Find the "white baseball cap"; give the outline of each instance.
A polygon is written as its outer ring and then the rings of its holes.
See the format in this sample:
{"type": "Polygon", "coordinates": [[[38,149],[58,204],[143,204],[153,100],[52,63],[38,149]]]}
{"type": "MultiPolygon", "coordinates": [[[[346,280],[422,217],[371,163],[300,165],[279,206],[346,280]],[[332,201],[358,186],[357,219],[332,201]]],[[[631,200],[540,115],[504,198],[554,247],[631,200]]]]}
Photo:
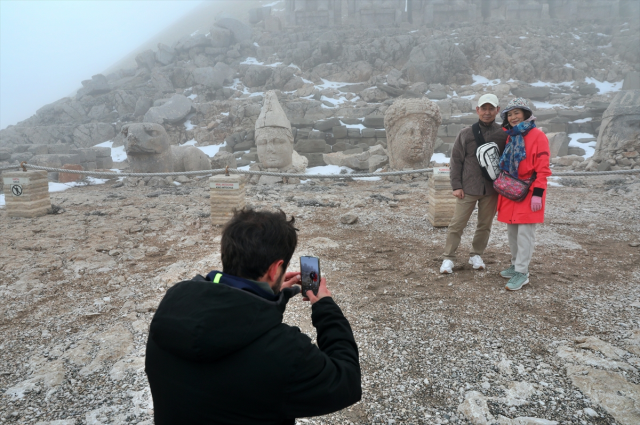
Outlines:
{"type": "Polygon", "coordinates": [[[497,96],[493,94],[485,94],[479,98],[477,106],[480,107],[485,104],[488,103],[492,104],[495,108],[499,106],[499,100],[497,96]]]}

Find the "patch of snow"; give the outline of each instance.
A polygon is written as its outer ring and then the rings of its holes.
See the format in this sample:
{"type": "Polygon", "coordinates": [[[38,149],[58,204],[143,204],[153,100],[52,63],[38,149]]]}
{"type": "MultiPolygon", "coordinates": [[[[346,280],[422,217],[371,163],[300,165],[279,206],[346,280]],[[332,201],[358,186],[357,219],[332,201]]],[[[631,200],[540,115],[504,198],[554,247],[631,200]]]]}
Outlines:
{"type": "Polygon", "coordinates": [[[556,177],[550,176],[552,177],[548,177],[547,185],[550,187],[564,187],[564,186],[556,181],[558,179],[560,179],[560,177],[556,177]]]}
{"type": "Polygon", "coordinates": [[[330,81],[323,79],[322,78],[323,83],[319,85],[316,85],[317,88],[321,90],[330,88],[335,89],[339,88],[339,87],[351,85],[360,84],[361,83],[354,83],[336,82],[330,81]]]}
{"type": "Polygon", "coordinates": [[[192,94],[186,97],[188,97],[188,98],[193,100],[197,98],[197,94],[192,94]]]}
{"type": "Polygon", "coordinates": [[[365,128],[367,128],[362,124],[346,124],[341,121],[341,124],[346,127],[349,128],[356,128],[361,130],[365,128]]]}
{"type": "Polygon", "coordinates": [[[611,42],[606,45],[598,46],[596,47],[598,48],[607,48],[612,47],[612,43],[611,42]]]}
{"type": "Polygon", "coordinates": [[[255,42],[252,44],[256,47],[260,47],[257,42],[255,42]]]}
{"type": "Polygon", "coordinates": [[[184,125],[187,131],[192,130],[196,127],[196,126],[192,124],[190,119],[189,119],[185,121],[184,125]]]}
{"type": "Polygon", "coordinates": [[[608,81],[601,82],[593,78],[588,77],[584,79],[588,83],[594,83],[599,90],[600,90],[599,94],[603,94],[607,93],[620,91],[622,89],[623,81],[615,82],[606,82],[608,81]]]}
{"type": "Polygon", "coordinates": [[[229,112],[221,112],[220,115],[227,116],[229,116],[229,112]]]}
{"type": "Polygon", "coordinates": [[[262,7],[272,7],[276,5],[282,1],[280,0],[276,0],[278,1],[275,1],[271,3],[265,5],[262,7]]]}
{"type": "Polygon", "coordinates": [[[575,34],[571,33],[571,34],[576,40],[580,40],[581,39],[580,36],[579,36],[575,34]]]}
{"type": "Polygon", "coordinates": [[[195,31],[189,35],[192,37],[195,36],[199,31],[200,30],[197,30],[195,31]]]}
{"type": "MultiPolygon", "coordinates": [[[[346,170],[348,174],[344,174],[345,177],[349,177],[351,173],[354,173],[355,171],[348,167],[344,167],[333,165],[328,165],[324,166],[320,166],[308,168],[305,173],[310,175],[327,174],[340,174],[341,170],[346,170]]],[[[361,177],[359,178],[353,178],[356,180],[379,181],[381,177],[361,177]]],[[[309,180],[301,180],[303,183],[309,180]]]]}
{"type": "Polygon", "coordinates": [[[607,34],[599,33],[598,33],[595,35],[603,37],[608,36],[607,34]]]}
{"type": "Polygon", "coordinates": [[[574,81],[564,82],[558,83],[554,83],[538,81],[529,85],[536,87],[547,87],[558,88],[562,86],[570,87],[576,82],[574,81]]]}
{"type": "Polygon", "coordinates": [[[176,181],[173,181],[173,184],[177,186],[181,186],[181,183],[176,181]]]}
{"type": "Polygon", "coordinates": [[[106,141],[94,146],[99,147],[106,147],[111,148],[111,155],[113,162],[122,162],[127,160],[127,156],[123,146],[113,147],[113,141],[106,141]]]}
{"type": "Polygon", "coordinates": [[[564,67],[571,68],[571,69],[575,69],[575,68],[572,64],[568,63],[566,63],[565,65],[564,63],[564,67]]]}
{"type": "Polygon", "coordinates": [[[0,194],[0,207],[4,207],[5,205],[5,196],[4,194],[0,194]]]}
{"type": "Polygon", "coordinates": [[[222,143],[224,144],[216,145],[202,146],[198,146],[198,148],[208,156],[211,157],[215,156],[215,155],[221,148],[226,146],[226,142],[222,143]]]}
{"type": "MultiPolygon", "coordinates": [[[[62,183],[56,182],[49,182],[49,192],[59,192],[64,191],[73,187],[84,186],[87,184],[79,182],[62,183]]],[[[88,176],[87,175],[86,179],[89,183],[94,185],[103,184],[109,180],[105,179],[101,179],[88,176]]]]}
{"type": "Polygon", "coordinates": [[[518,37],[521,39],[527,39],[527,37],[523,36],[518,37]]]}
{"type": "Polygon", "coordinates": [[[567,135],[571,138],[568,147],[579,147],[585,150],[585,154],[583,156],[584,159],[588,159],[594,155],[597,141],[593,141],[588,143],[580,143],[576,140],[583,138],[592,138],[596,136],[588,133],[572,133],[567,135]]]}
{"type": "Polygon", "coordinates": [[[257,65],[264,65],[264,63],[263,62],[259,62],[255,57],[247,57],[247,59],[239,64],[257,65]]]}
{"type": "Polygon", "coordinates": [[[443,153],[434,153],[431,158],[431,161],[442,164],[445,164],[450,162],[450,158],[448,157],[443,153]]]}
{"type": "MultiPolygon", "coordinates": [[[[561,104],[552,104],[547,102],[535,101],[531,101],[532,104],[538,109],[542,109],[561,108],[565,108],[567,107],[561,104]]],[[[534,110],[534,114],[535,116],[535,112],[534,110]]]]}
{"type": "Polygon", "coordinates": [[[592,121],[592,118],[590,117],[586,117],[588,118],[578,119],[580,120],[571,121],[571,123],[584,123],[592,121]]]}
{"type": "Polygon", "coordinates": [[[475,75],[472,75],[473,81],[472,85],[484,84],[485,85],[491,86],[495,85],[500,84],[500,80],[490,80],[485,77],[478,75],[473,74],[475,75]]]}
{"type": "Polygon", "coordinates": [[[475,96],[476,95],[468,95],[464,96],[459,97],[465,99],[470,100],[474,100],[475,96]]]}
{"type": "Polygon", "coordinates": [[[179,146],[195,146],[198,142],[194,139],[192,139],[188,141],[181,145],[179,146]]]}

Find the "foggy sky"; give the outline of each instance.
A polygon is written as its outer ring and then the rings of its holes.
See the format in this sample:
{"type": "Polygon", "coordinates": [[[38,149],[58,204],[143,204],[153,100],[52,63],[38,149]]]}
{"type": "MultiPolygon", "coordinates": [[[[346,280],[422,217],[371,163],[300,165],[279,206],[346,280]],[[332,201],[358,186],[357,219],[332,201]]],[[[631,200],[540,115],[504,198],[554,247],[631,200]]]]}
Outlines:
{"type": "Polygon", "coordinates": [[[0,0],[0,130],[28,118],[40,107],[72,94],[81,86],[81,81],[104,71],[134,49],[195,8],[202,0],[159,1],[147,0],[128,1],[122,0],[79,0],[75,1],[31,0],[0,0]]]}

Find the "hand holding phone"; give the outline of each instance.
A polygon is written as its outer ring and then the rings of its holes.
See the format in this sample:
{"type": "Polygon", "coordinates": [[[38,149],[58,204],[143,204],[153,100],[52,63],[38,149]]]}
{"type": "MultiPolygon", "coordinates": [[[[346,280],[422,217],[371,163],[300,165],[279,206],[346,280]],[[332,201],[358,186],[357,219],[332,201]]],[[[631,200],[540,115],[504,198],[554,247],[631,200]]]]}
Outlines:
{"type": "Polygon", "coordinates": [[[301,277],[302,295],[306,297],[307,291],[312,291],[317,297],[321,279],[320,266],[319,257],[304,256],[300,256],[300,269],[301,277]]]}

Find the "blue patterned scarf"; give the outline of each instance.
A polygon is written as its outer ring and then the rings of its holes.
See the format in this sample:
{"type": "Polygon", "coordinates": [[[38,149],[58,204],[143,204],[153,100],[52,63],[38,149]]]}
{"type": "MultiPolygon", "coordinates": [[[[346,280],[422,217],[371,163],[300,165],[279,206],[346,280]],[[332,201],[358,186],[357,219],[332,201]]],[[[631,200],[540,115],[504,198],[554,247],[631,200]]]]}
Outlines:
{"type": "Polygon", "coordinates": [[[514,177],[519,178],[518,172],[519,164],[526,156],[524,137],[531,129],[537,127],[534,121],[535,117],[531,116],[528,120],[521,122],[514,127],[506,131],[511,138],[510,143],[507,144],[503,153],[500,159],[500,169],[504,170],[514,177]]]}

